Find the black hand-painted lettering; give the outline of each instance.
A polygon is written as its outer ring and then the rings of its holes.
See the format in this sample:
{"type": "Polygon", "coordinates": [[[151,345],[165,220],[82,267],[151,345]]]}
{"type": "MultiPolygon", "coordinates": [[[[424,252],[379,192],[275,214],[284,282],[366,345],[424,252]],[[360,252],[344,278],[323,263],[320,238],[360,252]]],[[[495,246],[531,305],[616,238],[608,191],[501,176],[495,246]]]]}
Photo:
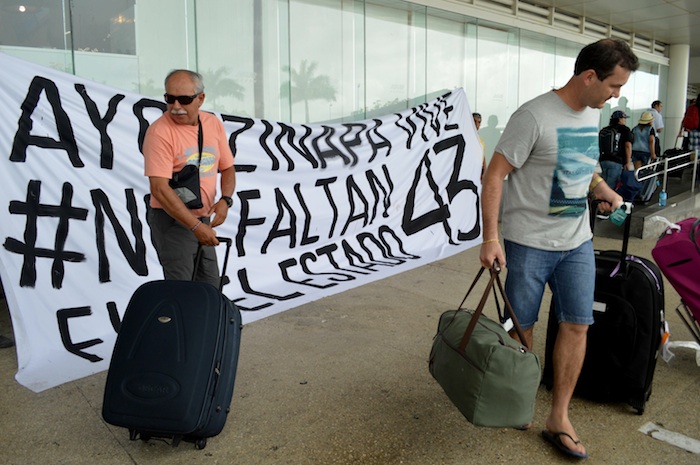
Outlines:
{"type": "Polygon", "coordinates": [[[374,201],[370,223],[376,219],[380,198],[379,190],[381,189],[383,196],[383,208],[382,217],[386,218],[390,217],[388,211],[391,204],[390,198],[394,188],[388,167],[386,165],[382,165],[382,171],[386,180],[387,186],[385,187],[374,172],[373,170],[368,170],[366,173],[368,183],[374,197],[374,201]]]}
{"type": "Polygon", "coordinates": [[[255,226],[264,224],[265,220],[265,217],[255,218],[250,218],[249,215],[251,210],[249,200],[260,199],[261,195],[259,190],[237,191],[237,196],[239,200],[240,208],[240,219],[236,236],[236,243],[237,255],[240,257],[245,256],[244,240],[248,226],[255,226]]]}
{"type": "MultiPolygon", "coordinates": [[[[448,184],[446,188],[450,205],[458,194],[463,191],[471,191],[474,195],[474,209],[476,213],[475,222],[471,230],[465,233],[460,230],[457,231],[457,240],[464,241],[476,239],[480,233],[480,199],[477,187],[473,181],[466,179],[459,179],[464,156],[466,143],[462,135],[459,134],[436,143],[434,147],[435,154],[439,156],[442,151],[451,150],[444,156],[453,156],[454,162],[452,173],[448,184]],[[451,149],[456,148],[454,155],[451,149]]],[[[448,228],[446,224],[446,232],[448,228]]]]}
{"type": "Polygon", "coordinates": [[[274,304],[271,302],[267,302],[263,304],[254,307],[250,307],[244,306],[243,302],[247,300],[245,297],[233,298],[231,302],[235,303],[238,308],[241,312],[252,312],[262,310],[269,307],[274,304]]]}
{"type": "Polygon", "coordinates": [[[347,240],[343,239],[341,243],[344,253],[350,265],[355,267],[364,269],[369,270],[374,272],[379,271],[375,267],[381,264],[374,262],[367,262],[363,256],[358,252],[354,250],[347,240]]]}
{"type": "MultiPolygon", "coordinates": [[[[253,290],[251,286],[248,278],[247,269],[243,268],[238,270],[237,275],[242,288],[243,292],[247,294],[252,295],[263,297],[271,300],[282,301],[291,300],[302,296],[305,294],[298,292],[294,292],[290,294],[284,295],[280,295],[270,294],[259,291],[253,290]]],[[[269,304],[264,306],[266,307],[273,304],[269,304]]]]}
{"type": "MultiPolygon", "coordinates": [[[[451,245],[456,243],[452,237],[452,228],[447,220],[450,216],[449,205],[445,205],[439,193],[439,188],[435,182],[431,170],[431,162],[427,150],[422,161],[416,170],[412,186],[409,191],[403,215],[402,226],[405,233],[410,236],[434,224],[441,222],[451,245]],[[414,219],[415,198],[423,167],[427,170],[424,178],[433,192],[436,208],[414,219]]],[[[457,240],[462,241],[474,239],[480,234],[479,207],[479,199],[477,187],[472,181],[459,179],[461,169],[464,157],[465,143],[462,134],[458,134],[436,143],[433,149],[436,155],[446,151],[446,156],[453,157],[454,161],[452,173],[445,189],[450,204],[460,192],[467,190],[473,192],[476,204],[477,218],[471,230],[467,232],[457,231],[457,240]]]]}
{"type": "Polygon", "coordinates": [[[91,121],[100,134],[101,145],[100,162],[101,168],[108,169],[112,169],[114,154],[112,141],[107,132],[107,127],[112,121],[116,113],[119,102],[126,97],[122,94],[117,94],[112,97],[108,104],[108,109],[103,119],[95,102],[90,98],[84,85],[80,84],[75,84],[75,88],[83,100],[89,117],[91,121]]]}
{"type": "Polygon", "coordinates": [[[429,117],[429,125],[435,133],[436,137],[440,137],[441,131],[441,125],[439,120],[439,116],[441,112],[441,108],[444,103],[441,99],[437,99],[432,105],[427,105],[425,112],[429,117]],[[431,111],[431,107],[435,109],[435,111],[431,111]]]}
{"type": "Polygon", "coordinates": [[[387,226],[383,224],[378,231],[380,239],[386,248],[388,256],[393,258],[418,259],[422,257],[415,255],[411,254],[404,250],[403,243],[394,230],[387,226]],[[402,258],[393,253],[392,248],[386,238],[387,235],[393,238],[398,249],[403,254],[402,258]]]}
{"type": "Polygon", "coordinates": [[[131,229],[136,243],[133,249],[124,229],[119,222],[105,192],[100,189],[90,191],[95,209],[95,223],[98,257],[98,268],[99,282],[110,282],[110,274],[109,259],[106,252],[104,227],[106,214],[110,221],[117,239],[118,245],[132,270],[139,276],[148,276],[148,271],[146,257],[146,248],[143,236],[143,226],[139,218],[133,189],[125,189],[126,204],[131,220],[131,229]]]}
{"type": "Polygon", "coordinates": [[[378,132],[378,128],[383,124],[382,120],[378,119],[374,119],[375,126],[371,128],[367,131],[367,138],[372,148],[372,154],[368,161],[371,163],[375,158],[378,154],[380,149],[386,148],[387,149],[385,157],[388,157],[391,153],[392,146],[391,141],[378,132]],[[375,136],[378,140],[374,140],[375,136]]]}
{"type": "Polygon", "coordinates": [[[350,209],[350,213],[346,222],[341,232],[341,235],[345,235],[351,223],[358,220],[363,220],[363,227],[368,225],[369,219],[369,203],[361,190],[354,180],[353,176],[351,175],[347,177],[346,182],[347,197],[349,201],[350,209]],[[355,215],[355,199],[356,195],[360,199],[364,207],[355,215]]]}
{"type": "MultiPolygon", "coordinates": [[[[265,120],[261,120],[261,123],[265,128],[259,138],[259,143],[261,147],[269,157],[271,161],[270,169],[273,171],[278,171],[280,168],[280,164],[278,159],[276,155],[269,147],[267,143],[268,137],[272,134],[273,128],[272,124],[265,120]]],[[[293,162],[287,158],[288,162],[288,171],[291,171],[293,168],[293,162]]]]}
{"type": "Polygon", "coordinates": [[[426,150],[421,162],[416,168],[413,181],[408,193],[402,219],[402,228],[407,235],[410,236],[437,223],[445,223],[450,214],[448,206],[444,204],[439,194],[439,189],[433,178],[431,170],[430,171],[431,163],[429,156],[429,150],[426,150]],[[416,194],[419,182],[425,179],[433,193],[433,198],[437,206],[434,209],[424,213],[416,218],[414,216],[416,194]],[[424,176],[421,174],[424,167],[426,171],[424,176]]]}
{"type": "Polygon", "coordinates": [[[360,123],[348,123],[342,125],[347,129],[339,138],[339,142],[350,155],[352,162],[351,166],[354,166],[358,163],[359,157],[353,148],[362,144],[362,140],[361,136],[367,129],[367,125],[360,123]],[[347,137],[352,133],[354,137],[347,137]]]}
{"type": "Polygon", "coordinates": [[[139,123],[138,145],[140,153],[143,153],[143,143],[146,132],[150,124],[144,115],[144,109],[158,109],[162,112],[167,111],[167,106],[165,102],[155,100],[146,98],[142,98],[133,105],[133,112],[139,123]]]}
{"type": "Polygon", "coordinates": [[[369,275],[370,273],[362,271],[345,269],[346,268],[341,268],[335,259],[333,254],[339,247],[335,244],[330,244],[320,248],[315,251],[318,256],[325,256],[334,268],[334,269],[362,275],[369,275]]]}
{"type": "Polygon", "coordinates": [[[92,315],[90,307],[79,307],[75,308],[61,309],[57,311],[57,319],[60,336],[64,347],[69,352],[82,358],[94,363],[104,359],[94,354],[84,352],[84,349],[103,343],[102,339],[94,339],[78,343],[74,343],[71,337],[68,323],[70,318],[78,318],[92,315]]]}
{"type": "Polygon", "coordinates": [[[312,283],[312,279],[308,278],[301,280],[296,280],[292,279],[289,275],[288,269],[297,266],[297,260],[293,258],[290,258],[279,263],[278,265],[280,269],[283,280],[290,283],[304,285],[315,288],[322,289],[332,287],[337,285],[337,283],[333,283],[326,285],[320,285],[312,283]]]}
{"type": "Polygon", "coordinates": [[[85,167],[79,156],[78,148],[70,119],[67,113],[62,107],[58,88],[53,81],[36,75],[31,83],[24,101],[21,106],[22,113],[18,122],[18,128],[14,138],[10,159],[13,162],[25,162],[26,160],[28,146],[32,145],[44,148],[65,150],[73,167],[85,167]],[[46,98],[51,107],[56,124],[59,140],[44,136],[31,135],[34,123],[32,117],[38,105],[42,92],[46,93],[46,98]]]}
{"type": "MultiPolygon", "coordinates": [[[[454,105],[447,105],[447,100],[452,93],[453,92],[449,92],[440,97],[441,100],[444,100],[445,106],[442,111],[445,116],[445,118],[448,122],[450,119],[450,115],[454,110],[454,105]]],[[[450,124],[445,124],[445,131],[455,130],[459,130],[459,124],[452,123],[450,124]]]]}
{"type": "MultiPolygon", "coordinates": [[[[317,258],[315,254],[310,252],[302,254],[299,260],[300,265],[306,274],[316,276],[330,276],[326,279],[330,281],[339,282],[344,282],[356,279],[355,277],[349,274],[341,273],[319,272],[315,272],[311,271],[308,265],[308,261],[316,262],[317,258]],[[343,280],[339,277],[345,278],[343,280]]],[[[316,251],[317,253],[321,253],[325,255],[330,253],[329,246],[334,250],[338,249],[336,245],[332,244],[316,251]],[[318,251],[323,250],[323,253],[318,251]]],[[[336,269],[338,269],[338,265],[332,257],[331,254],[329,261],[336,269]]]]}
{"type": "Polygon", "coordinates": [[[396,266],[405,263],[406,260],[400,259],[393,257],[394,261],[384,261],[378,260],[374,257],[374,253],[372,251],[367,245],[367,241],[371,242],[381,254],[385,259],[391,260],[386,249],[384,247],[383,243],[371,233],[365,232],[357,235],[357,240],[360,247],[364,250],[371,261],[375,263],[390,266],[396,266]]]}
{"type": "Polygon", "coordinates": [[[397,113],[396,114],[399,118],[395,123],[395,125],[407,133],[406,148],[409,151],[412,147],[413,139],[418,129],[416,125],[412,120],[409,115],[404,116],[404,115],[397,113]]]}
{"type": "Polygon", "coordinates": [[[23,243],[13,238],[6,238],[4,245],[5,249],[11,252],[24,255],[24,259],[20,279],[20,287],[34,287],[36,283],[36,258],[52,258],[51,276],[52,286],[57,289],[61,289],[64,275],[64,262],[81,262],[85,260],[85,255],[81,253],[64,251],[69,228],[68,220],[74,219],[85,221],[89,210],[71,206],[73,191],[72,185],[64,182],[61,204],[57,206],[40,204],[41,181],[33,180],[28,184],[26,202],[10,201],[9,210],[11,214],[27,215],[26,224],[23,243]],[[36,247],[38,219],[40,217],[58,218],[58,224],[54,241],[54,250],[36,247]]]}
{"type": "Polygon", "coordinates": [[[311,225],[312,217],[311,213],[301,192],[301,188],[298,182],[294,187],[295,193],[304,213],[304,226],[302,234],[302,238],[299,245],[305,246],[316,242],[319,240],[319,236],[309,236],[311,225]]]}
{"type": "Polygon", "coordinates": [[[333,237],[335,228],[339,217],[337,205],[336,204],[329,186],[337,180],[337,177],[330,177],[332,178],[318,179],[315,184],[317,186],[322,186],[326,195],[328,201],[333,213],[333,216],[329,230],[328,238],[333,237]]]}
{"type": "MultiPolygon", "coordinates": [[[[421,127],[421,137],[424,142],[428,142],[429,138],[425,130],[429,123],[428,122],[427,118],[423,115],[423,111],[428,107],[428,103],[423,103],[418,108],[414,108],[414,112],[412,116],[414,116],[422,121],[421,127]]],[[[409,114],[409,119],[411,116],[409,114]]]]}
{"type": "Polygon", "coordinates": [[[116,333],[119,333],[121,325],[121,320],[119,316],[118,310],[115,302],[108,302],[106,304],[111,324],[116,333]]]}
{"type": "MultiPolygon", "coordinates": [[[[232,131],[229,137],[229,146],[235,157],[237,153],[237,145],[236,138],[242,133],[248,130],[254,126],[254,120],[250,118],[225,114],[221,115],[224,124],[228,122],[239,123],[242,125],[238,130],[232,131]]],[[[246,173],[253,172],[257,169],[257,165],[250,165],[240,164],[236,163],[236,172],[241,173],[246,173]]]]}
{"type": "MultiPolygon", "coordinates": [[[[318,168],[319,164],[318,160],[314,157],[311,151],[305,146],[304,141],[313,133],[310,127],[303,125],[300,126],[305,130],[298,143],[296,143],[296,132],[294,127],[282,123],[278,123],[280,130],[280,134],[276,137],[275,142],[276,147],[284,154],[287,159],[291,161],[283,147],[282,142],[285,138],[288,145],[301,156],[308,161],[311,167],[315,169],[318,168]]],[[[290,172],[293,168],[293,163],[291,165],[290,172]]]]}
{"type": "Polygon", "coordinates": [[[321,163],[321,168],[323,169],[327,167],[326,159],[340,158],[345,166],[354,166],[357,162],[357,160],[353,160],[347,155],[342,152],[332,141],[335,134],[335,129],[330,126],[323,125],[323,133],[318,137],[312,139],[312,145],[321,163]],[[326,149],[320,149],[320,143],[322,140],[328,148],[326,149]]]}
{"type": "Polygon", "coordinates": [[[277,209],[277,216],[271,229],[266,239],[261,247],[261,253],[266,255],[268,246],[274,239],[289,236],[289,249],[294,248],[296,244],[296,214],[288,202],[279,188],[275,188],[274,190],[277,209]],[[280,225],[288,215],[289,228],[285,229],[280,229],[280,225]]]}

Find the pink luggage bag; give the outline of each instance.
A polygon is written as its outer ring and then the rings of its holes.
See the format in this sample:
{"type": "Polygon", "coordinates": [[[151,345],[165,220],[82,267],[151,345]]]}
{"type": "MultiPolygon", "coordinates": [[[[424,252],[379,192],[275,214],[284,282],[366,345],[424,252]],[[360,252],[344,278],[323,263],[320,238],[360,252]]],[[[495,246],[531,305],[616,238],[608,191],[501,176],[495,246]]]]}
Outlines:
{"type": "Polygon", "coordinates": [[[668,228],[652,250],[652,256],[663,274],[680,296],[682,301],[678,311],[684,321],[700,344],[700,218],[688,218],[677,223],[680,229],[668,228]],[[681,312],[680,307],[685,307],[685,315],[681,312]]]}

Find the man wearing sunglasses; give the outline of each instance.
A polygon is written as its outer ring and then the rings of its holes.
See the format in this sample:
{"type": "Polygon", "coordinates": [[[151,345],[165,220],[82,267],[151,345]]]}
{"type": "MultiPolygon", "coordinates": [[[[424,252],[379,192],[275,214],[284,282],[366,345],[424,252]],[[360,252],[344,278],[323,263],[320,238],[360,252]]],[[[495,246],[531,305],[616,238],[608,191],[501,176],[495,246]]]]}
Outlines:
{"type": "MultiPolygon", "coordinates": [[[[145,136],[143,147],[145,174],[149,179],[151,195],[148,218],[153,240],[166,279],[192,280],[199,243],[205,246],[217,246],[218,242],[214,228],[224,222],[231,206],[235,183],[234,157],[230,148],[222,122],[213,114],[199,110],[205,99],[203,80],[198,73],[183,69],[171,71],[165,80],[167,111],[149,126],[145,136]],[[202,208],[189,209],[170,184],[173,174],[181,171],[187,165],[199,166],[199,180],[202,208]],[[217,173],[221,173],[220,186],[221,197],[216,201],[217,173]]],[[[219,282],[219,271],[214,247],[203,247],[195,281],[209,282],[218,288],[219,282]]]]}

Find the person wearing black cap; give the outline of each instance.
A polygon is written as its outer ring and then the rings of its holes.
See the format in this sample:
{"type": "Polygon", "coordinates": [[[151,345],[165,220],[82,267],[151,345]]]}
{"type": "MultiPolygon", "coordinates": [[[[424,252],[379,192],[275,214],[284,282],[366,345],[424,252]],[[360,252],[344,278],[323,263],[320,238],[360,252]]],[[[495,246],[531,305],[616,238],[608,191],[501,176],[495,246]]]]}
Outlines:
{"type": "Polygon", "coordinates": [[[602,173],[602,177],[608,186],[615,188],[619,182],[623,168],[632,168],[631,158],[632,156],[632,145],[633,139],[631,130],[626,125],[627,114],[619,110],[612,113],[610,120],[609,125],[601,130],[599,134],[600,162],[602,173]]]}

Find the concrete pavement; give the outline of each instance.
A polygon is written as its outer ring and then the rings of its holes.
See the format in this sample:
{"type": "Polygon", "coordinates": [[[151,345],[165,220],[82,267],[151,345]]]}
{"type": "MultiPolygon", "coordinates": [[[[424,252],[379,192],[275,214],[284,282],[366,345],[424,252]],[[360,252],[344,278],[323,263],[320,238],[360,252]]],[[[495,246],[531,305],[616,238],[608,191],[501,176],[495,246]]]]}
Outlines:
{"type": "MultiPolygon", "coordinates": [[[[478,246],[450,258],[258,321],[245,326],[231,415],[221,435],[210,439],[203,451],[186,442],[174,449],[162,440],[130,441],[127,430],[106,424],[100,416],[106,372],[35,394],[14,381],[17,364],[14,349],[0,349],[0,464],[134,464],[143,465],[156,464],[410,464],[414,465],[489,464],[556,464],[572,462],[543,440],[540,434],[552,395],[543,387],[539,388],[533,429],[526,431],[473,427],[457,411],[428,372],[427,360],[440,313],[457,305],[479,268],[478,246]]],[[[637,431],[648,422],[700,441],[700,369],[691,350],[679,349],[671,366],[659,359],[651,397],[642,416],[624,404],[598,404],[575,397],[570,411],[579,435],[588,449],[590,464],[700,464],[700,456],[637,431]]],[[[690,340],[690,335],[673,311],[680,298],[666,281],[666,316],[670,323],[672,340],[690,340]]],[[[549,297],[547,293],[535,335],[535,350],[544,361],[544,338],[549,297]]],[[[630,252],[648,258],[656,240],[631,238],[630,252]]],[[[621,241],[614,237],[596,237],[593,242],[596,249],[619,249],[621,241]]],[[[10,323],[4,300],[0,309],[0,327],[6,336],[10,323]]],[[[470,297],[468,308],[477,305],[470,297]]],[[[485,312],[496,315],[492,306],[485,312]]]]}

